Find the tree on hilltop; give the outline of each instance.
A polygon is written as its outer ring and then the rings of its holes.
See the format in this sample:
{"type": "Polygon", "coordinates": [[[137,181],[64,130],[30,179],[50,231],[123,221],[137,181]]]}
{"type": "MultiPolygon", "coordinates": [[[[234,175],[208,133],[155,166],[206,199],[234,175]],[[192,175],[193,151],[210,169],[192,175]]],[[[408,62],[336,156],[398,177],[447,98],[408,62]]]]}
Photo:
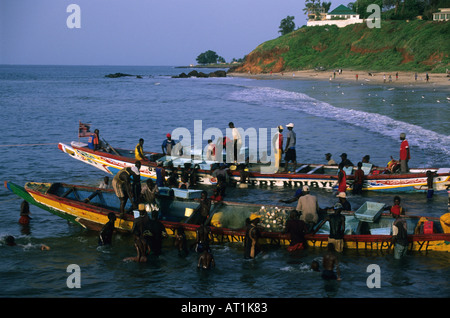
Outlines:
{"type": "Polygon", "coordinates": [[[200,64],[214,64],[218,62],[219,57],[217,53],[211,50],[208,50],[208,51],[201,53],[196,59],[196,61],[200,64]]]}
{"type": "Polygon", "coordinates": [[[282,19],[279,27],[279,31],[277,31],[283,35],[287,34],[295,30],[295,23],[293,22],[294,18],[294,16],[288,16],[284,19],[282,19]]]}

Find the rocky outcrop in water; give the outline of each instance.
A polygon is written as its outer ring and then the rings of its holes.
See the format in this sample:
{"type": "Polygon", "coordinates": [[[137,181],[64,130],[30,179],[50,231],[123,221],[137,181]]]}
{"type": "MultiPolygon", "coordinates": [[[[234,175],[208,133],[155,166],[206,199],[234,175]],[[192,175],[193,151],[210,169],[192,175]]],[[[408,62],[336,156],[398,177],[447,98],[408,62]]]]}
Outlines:
{"type": "Polygon", "coordinates": [[[194,70],[187,74],[185,73],[184,72],[178,75],[172,76],[172,78],[186,78],[195,77],[199,78],[218,77],[226,77],[227,75],[225,71],[221,70],[215,71],[208,74],[194,70]]]}

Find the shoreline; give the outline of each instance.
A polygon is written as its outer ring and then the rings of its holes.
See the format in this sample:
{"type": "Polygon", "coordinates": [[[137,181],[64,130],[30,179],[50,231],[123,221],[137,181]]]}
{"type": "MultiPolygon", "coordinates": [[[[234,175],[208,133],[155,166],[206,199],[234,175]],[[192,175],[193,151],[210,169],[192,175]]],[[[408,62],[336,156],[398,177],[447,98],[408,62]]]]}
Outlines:
{"type": "Polygon", "coordinates": [[[327,81],[341,83],[346,83],[362,85],[379,85],[402,86],[420,87],[445,89],[450,91],[450,78],[444,73],[429,73],[429,81],[426,83],[426,73],[417,73],[417,81],[415,78],[415,72],[398,72],[398,79],[395,72],[386,72],[378,71],[374,72],[349,70],[343,70],[341,75],[336,69],[335,76],[332,70],[326,71],[304,70],[298,71],[290,71],[267,74],[232,73],[228,73],[227,76],[236,77],[243,77],[257,79],[278,79],[301,80],[312,80],[327,81]]]}

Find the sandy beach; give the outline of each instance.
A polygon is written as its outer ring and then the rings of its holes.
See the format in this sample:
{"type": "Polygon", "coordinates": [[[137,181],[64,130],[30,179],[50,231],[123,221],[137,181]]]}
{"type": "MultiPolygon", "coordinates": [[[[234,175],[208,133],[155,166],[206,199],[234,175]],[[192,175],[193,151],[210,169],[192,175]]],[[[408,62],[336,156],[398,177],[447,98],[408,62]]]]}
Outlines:
{"type": "Polygon", "coordinates": [[[450,78],[444,73],[429,73],[429,79],[427,83],[426,78],[426,73],[417,73],[417,81],[414,72],[375,72],[350,70],[344,69],[340,75],[337,69],[334,73],[333,70],[318,71],[314,70],[288,71],[280,73],[264,74],[234,73],[228,73],[229,76],[255,78],[258,79],[288,79],[311,80],[324,80],[342,83],[342,82],[359,84],[392,85],[409,86],[436,87],[450,90],[450,78]]]}

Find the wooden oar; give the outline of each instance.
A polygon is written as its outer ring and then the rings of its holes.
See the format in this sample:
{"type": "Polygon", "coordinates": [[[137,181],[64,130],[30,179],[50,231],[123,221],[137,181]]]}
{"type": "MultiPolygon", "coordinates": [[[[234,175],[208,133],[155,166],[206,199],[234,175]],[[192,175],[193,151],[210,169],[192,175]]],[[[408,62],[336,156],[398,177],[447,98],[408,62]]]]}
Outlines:
{"type": "Polygon", "coordinates": [[[116,155],[120,156],[119,152],[116,151],[104,138],[102,138],[103,142],[113,150],[116,155]]]}

